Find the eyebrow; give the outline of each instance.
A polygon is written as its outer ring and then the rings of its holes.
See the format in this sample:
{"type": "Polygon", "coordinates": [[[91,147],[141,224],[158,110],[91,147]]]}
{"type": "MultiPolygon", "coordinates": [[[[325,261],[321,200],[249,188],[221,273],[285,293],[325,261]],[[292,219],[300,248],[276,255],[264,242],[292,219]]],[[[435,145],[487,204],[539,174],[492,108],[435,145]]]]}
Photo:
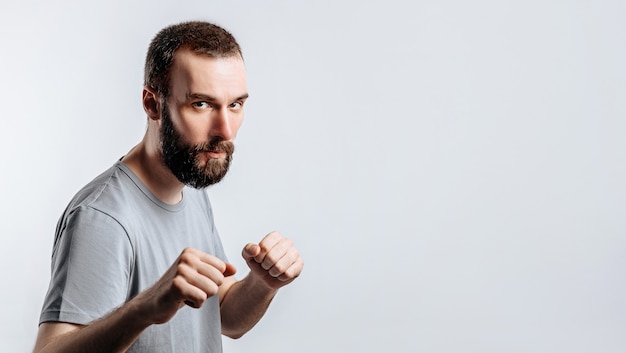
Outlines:
{"type": "MultiPolygon", "coordinates": [[[[193,100],[198,99],[207,101],[211,102],[215,102],[217,100],[216,98],[209,95],[197,93],[187,93],[187,100],[193,100]]],[[[248,92],[234,99],[233,101],[244,100],[246,100],[249,96],[248,92]]]]}

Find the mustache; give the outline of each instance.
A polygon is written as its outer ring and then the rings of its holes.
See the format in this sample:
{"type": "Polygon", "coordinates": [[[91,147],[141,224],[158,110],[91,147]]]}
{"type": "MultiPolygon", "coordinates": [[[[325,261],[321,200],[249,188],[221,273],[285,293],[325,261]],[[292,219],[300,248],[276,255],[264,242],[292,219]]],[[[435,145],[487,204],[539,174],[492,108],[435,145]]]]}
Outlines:
{"type": "Polygon", "coordinates": [[[210,152],[223,152],[228,155],[232,155],[234,153],[235,147],[231,141],[227,141],[222,139],[214,139],[209,142],[195,145],[192,149],[193,153],[210,152]]]}

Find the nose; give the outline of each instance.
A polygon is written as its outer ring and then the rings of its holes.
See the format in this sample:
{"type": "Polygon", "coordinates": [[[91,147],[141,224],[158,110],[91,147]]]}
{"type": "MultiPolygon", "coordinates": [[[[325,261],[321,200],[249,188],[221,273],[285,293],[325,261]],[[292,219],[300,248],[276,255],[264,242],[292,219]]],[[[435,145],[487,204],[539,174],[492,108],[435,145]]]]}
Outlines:
{"type": "Polygon", "coordinates": [[[225,140],[229,141],[234,139],[236,131],[231,114],[227,108],[223,108],[214,110],[214,115],[211,120],[211,126],[210,133],[211,137],[219,137],[225,140]]]}

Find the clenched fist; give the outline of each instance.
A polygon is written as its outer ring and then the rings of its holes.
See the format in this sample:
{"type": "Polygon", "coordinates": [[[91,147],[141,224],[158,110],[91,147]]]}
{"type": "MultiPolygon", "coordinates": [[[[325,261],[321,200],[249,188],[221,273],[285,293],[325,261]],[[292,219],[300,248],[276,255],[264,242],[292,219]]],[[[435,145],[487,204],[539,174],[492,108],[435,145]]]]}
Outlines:
{"type": "Polygon", "coordinates": [[[291,240],[282,236],[279,232],[274,231],[265,236],[258,244],[249,243],[243,248],[242,255],[251,270],[251,274],[261,279],[269,288],[276,289],[290,283],[299,276],[302,271],[304,263],[298,251],[291,240]]]}
{"type": "Polygon", "coordinates": [[[224,278],[235,274],[236,270],[232,264],[226,263],[216,257],[193,248],[186,248],[157,283],[136,298],[148,314],[149,322],[155,324],[167,322],[175,315],[178,310],[186,304],[197,309],[210,297],[218,294],[219,286],[224,282],[224,278]]]}

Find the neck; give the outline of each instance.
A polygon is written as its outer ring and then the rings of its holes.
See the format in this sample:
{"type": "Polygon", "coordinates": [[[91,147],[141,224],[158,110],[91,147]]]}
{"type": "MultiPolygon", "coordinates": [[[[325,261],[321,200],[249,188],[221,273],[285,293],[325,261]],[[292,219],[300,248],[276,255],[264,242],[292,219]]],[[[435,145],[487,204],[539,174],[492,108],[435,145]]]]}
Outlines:
{"type": "Polygon", "coordinates": [[[182,199],[182,190],[184,186],[163,163],[160,155],[155,145],[150,143],[150,139],[146,136],[139,144],[132,149],[122,160],[137,176],[156,197],[165,203],[173,205],[179,203],[182,199]]]}

